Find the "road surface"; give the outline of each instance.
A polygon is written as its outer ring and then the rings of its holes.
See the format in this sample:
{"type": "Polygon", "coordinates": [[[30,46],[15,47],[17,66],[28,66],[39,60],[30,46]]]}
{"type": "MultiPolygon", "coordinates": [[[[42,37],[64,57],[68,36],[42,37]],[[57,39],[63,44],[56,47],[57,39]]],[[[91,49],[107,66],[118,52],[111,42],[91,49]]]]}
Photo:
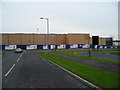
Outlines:
{"type": "Polygon", "coordinates": [[[38,52],[34,51],[25,51],[22,53],[15,53],[12,51],[7,51],[8,54],[4,55],[3,54],[2,61],[2,79],[3,79],[2,84],[2,88],[84,88],[88,87],[86,86],[81,82],[75,78],[70,75],[66,72],[52,64],[49,63],[38,55],[38,52]]]}

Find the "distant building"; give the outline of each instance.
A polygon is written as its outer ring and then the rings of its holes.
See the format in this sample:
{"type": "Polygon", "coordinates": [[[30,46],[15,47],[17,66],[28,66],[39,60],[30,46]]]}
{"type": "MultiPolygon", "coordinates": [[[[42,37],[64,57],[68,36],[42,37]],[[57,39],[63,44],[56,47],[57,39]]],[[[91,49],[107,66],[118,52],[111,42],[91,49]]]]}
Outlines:
{"type": "Polygon", "coordinates": [[[106,38],[106,46],[113,46],[113,38],[106,38]]]}
{"type": "MultiPolygon", "coordinates": [[[[45,49],[62,48],[68,48],[66,49],[73,48],[88,48],[90,44],[92,48],[92,39],[90,38],[90,34],[73,33],[67,34],[36,34],[32,33],[34,34],[17,33],[8,34],[6,33],[2,33],[1,35],[0,33],[0,37],[3,37],[1,38],[0,39],[0,49],[13,49],[17,48],[28,49],[45,49]]],[[[99,37],[99,46],[112,46],[112,38],[107,38],[99,37]]]]}

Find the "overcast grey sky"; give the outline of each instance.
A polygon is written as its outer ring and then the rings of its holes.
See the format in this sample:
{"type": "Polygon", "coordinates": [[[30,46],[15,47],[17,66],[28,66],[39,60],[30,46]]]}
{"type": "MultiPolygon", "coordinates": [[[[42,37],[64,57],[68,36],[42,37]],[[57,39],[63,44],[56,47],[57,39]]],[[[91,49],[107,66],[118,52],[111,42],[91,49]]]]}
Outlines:
{"type": "Polygon", "coordinates": [[[92,35],[107,36],[111,36],[115,38],[113,39],[117,39],[118,37],[118,3],[116,2],[2,2],[2,32],[5,33],[37,33],[37,28],[39,28],[39,33],[46,33],[46,20],[40,20],[40,17],[48,17],[50,21],[50,33],[89,33],[92,35]]]}

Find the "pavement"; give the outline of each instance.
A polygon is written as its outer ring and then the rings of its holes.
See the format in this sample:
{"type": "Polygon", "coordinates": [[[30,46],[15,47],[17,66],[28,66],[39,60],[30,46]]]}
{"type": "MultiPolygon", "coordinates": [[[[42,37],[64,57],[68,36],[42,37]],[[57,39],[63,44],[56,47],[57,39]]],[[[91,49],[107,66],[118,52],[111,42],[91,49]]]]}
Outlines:
{"type": "Polygon", "coordinates": [[[8,53],[2,57],[2,88],[89,88],[81,82],[80,81],[58,67],[54,65],[49,63],[41,57],[38,55],[38,51],[25,51],[22,53],[15,53],[12,51],[4,51],[8,53]]]}
{"type": "MultiPolygon", "coordinates": [[[[119,52],[117,51],[101,51],[97,50],[99,51],[94,51],[90,52],[91,56],[91,57],[95,57],[100,58],[112,60],[120,60],[120,59],[117,58],[120,56],[116,55],[111,55],[107,53],[112,52],[119,52]]],[[[84,56],[89,56],[89,52],[78,52],[75,54],[86,55],[84,56]]]]}

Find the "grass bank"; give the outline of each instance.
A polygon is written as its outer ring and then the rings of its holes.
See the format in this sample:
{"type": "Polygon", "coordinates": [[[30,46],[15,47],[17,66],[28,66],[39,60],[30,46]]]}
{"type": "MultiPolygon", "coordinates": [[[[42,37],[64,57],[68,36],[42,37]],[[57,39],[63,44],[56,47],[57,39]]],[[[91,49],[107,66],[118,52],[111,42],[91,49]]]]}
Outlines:
{"type": "MultiPolygon", "coordinates": [[[[56,51],[55,53],[61,54],[65,55],[72,56],[85,59],[99,61],[106,62],[114,64],[120,64],[120,61],[119,61],[115,60],[117,61],[113,60],[115,61],[112,60],[99,58],[86,56],[82,55],[75,54],[76,52],[80,52],[80,51],[82,52],[84,50],[76,51],[56,51]]],[[[87,49],[87,51],[88,51],[88,50],[87,49]]]]}
{"type": "Polygon", "coordinates": [[[41,52],[40,55],[41,56],[61,66],[65,68],[79,76],[98,86],[102,88],[118,88],[119,84],[118,86],[118,81],[119,75],[115,73],[111,72],[101,69],[93,67],[78,63],[74,61],[69,60],[58,56],[56,56],[49,54],[41,52]]]}
{"type": "Polygon", "coordinates": [[[5,55],[7,53],[0,53],[0,55],[5,55]]]}

